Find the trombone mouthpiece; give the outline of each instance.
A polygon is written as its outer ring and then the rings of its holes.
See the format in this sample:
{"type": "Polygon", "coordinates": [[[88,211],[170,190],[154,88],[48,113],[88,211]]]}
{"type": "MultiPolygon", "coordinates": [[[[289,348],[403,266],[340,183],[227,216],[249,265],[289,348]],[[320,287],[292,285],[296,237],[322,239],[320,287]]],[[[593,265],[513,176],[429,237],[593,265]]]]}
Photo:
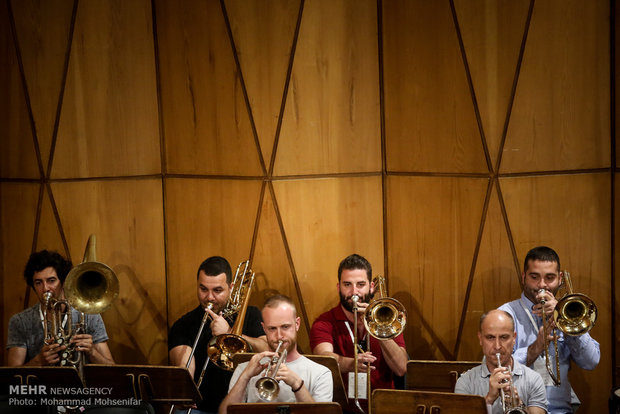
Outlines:
{"type": "Polygon", "coordinates": [[[209,302],[206,306],[205,310],[208,309],[208,310],[212,310],[214,305],[213,303],[209,302]]]}
{"type": "MultiPolygon", "coordinates": [[[[539,289],[538,292],[539,296],[541,294],[544,294],[546,291],[546,289],[539,289]]],[[[546,302],[546,301],[544,298],[540,300],[540,303],[544,305],[546,302]]]]}
{"type": "Polygon", "coordinates": [[[351,298],[351,300],[355,303],[359,301],[359,296],[357,295],[353,295],[351,298]]]}
{"type": "Polygon", "coordinates": [[[500,360],[501,355],[500,353],[496,353],[496,355],[498,366],[499,367],[501,368],[502,367],[501,364],[501,358],[500,360]]]}

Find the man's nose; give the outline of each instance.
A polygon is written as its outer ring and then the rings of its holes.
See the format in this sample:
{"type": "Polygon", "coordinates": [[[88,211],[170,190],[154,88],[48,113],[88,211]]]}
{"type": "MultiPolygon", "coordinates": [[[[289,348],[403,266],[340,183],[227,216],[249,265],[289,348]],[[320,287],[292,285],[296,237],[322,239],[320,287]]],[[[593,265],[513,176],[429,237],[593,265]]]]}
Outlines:
{"type": "Polygon", "coordinates": [[[501,344],[499,339],[498,337],[495,341],[495,349],[499,350],[501,348],[501,344]]]}

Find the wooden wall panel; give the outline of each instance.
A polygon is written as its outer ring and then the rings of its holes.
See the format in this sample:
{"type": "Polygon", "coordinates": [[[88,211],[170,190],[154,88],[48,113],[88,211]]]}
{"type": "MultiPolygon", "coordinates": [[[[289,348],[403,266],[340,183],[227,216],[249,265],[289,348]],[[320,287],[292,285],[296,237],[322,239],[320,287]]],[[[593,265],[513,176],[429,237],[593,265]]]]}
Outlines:
{"type": "Polygon", "coordinates": [[[33,141],[32,128],[26,103],[26,95],[24,91],[19,69],[19,62],[14,39],[11,32],[11,20],[8,6],[10,2],[3,2],[0,6],[0,58],[3,62],[0,66],[0,79],[4,90],[0,95],[0,178],[36,178],[40,175],[33,141]]]}
{"type": "MultiPolygon", "coordinates": [[[[505,203],[518,257],[521,262],[529,249],[538,245],[547,245],[553,247],[561,258],[561,268],[571,272],[575,291],[586,294],[594,300],[598,307],[599,317],[591,334],[600,343],[601,361],[596,370],[590,372],[579,369],[570,370],[570,377],[578,396],[591,396],[600,391],[606,397],[610,389],[611,363],[610,335],[611,331],[611,258],[610,239],[611,219],[610,174],[585,174],[577,175],[513,178],[501,180],[505,203]]],[[[605,400],[591,398],[583,408],[583,412],[603,412],[605,400]]]]}
{"type": "Polygon", "coordinates": [[[291,252],[292,259],[303,294],[303,299],[310,323],[322,313],[330,309],[338,303],[337,278],[337,271],[340,261],[350,254],[357,253],[368,259],[372,266],[374,274],[384,274],[383,247],[383,233],[381,193],[381,181],[379,177],[360,177],[358,178],[341,178],[283,181],[274,182],[274,188],[291,252]]]}
{"type": "Polygon", "coordinates": [[[198,306],[196,295],[196,280],[197,270],[201,262],[208,257],[216,255],[226,257],[234,271],[239,263],[249,258],[251,244],[258,207],[261,183],[259,181],[231,180],[167,179],[166,208],[168,279],[168,322],[170,327],[180,316],[198,306]]]}
{"type": "Polygon", "coordinates": [[[587,2],[554,0],[537,2],[535,6],[506,141],[501,172],[560,170],[609,167],[610,163],[610,105],[609,70],[610,66],[609,47],[609,2],[603,0],[587,2]]]}
{"type": "Polygon", "coordinates": [[[385,123],[387,168],[391,171],[441,172],[488,172],[474,109],[449,2],[405,1],[385,1],[383,5],[383,46],[385,97],[385,123]]]}
{"type": "Polygon", "coordinates": [[[240,78],[235,64],[233,52],[227,32],[219,1],[188,0],[176,2],[160,0],[155,2],[156,8],[161,77],[162,112],[166,152],[167,171],[172,173],[241,175],[254,175],[261,174],[259,155],[253,136],[240,78]]]}
{"type": "Polygon", "coordinates": [[[65,70],[65,64],[70,44],[71,34],[70,30],[74,1],[70,0],[35,1],[31,0],[12,1],[16,30],[23,62],[24,73],[28,87],[28,94],[42,158],[43,165],[47,167],[51,146],[65,70]]]}
{"type": "Polygon", "coordinates": [[[454,4],[463,40],[463,44],[470,70],[473,85],[492,165],[496,165],[508,110],[511,103],[513,83],[517,72],[518,58],[525,29],[530,0],[500,2],[483,0],[456,0],[454,4]]]}
{"type": "Polygon", "coordinates": [[[255,286],[251,298],[251,304],[261,308],[268,297],[277,293],[284,294],[292,298],[296,305],[299,316],[302,320],[297,340],[300,348],[310,354],[309,341],[309,327],[313,321],[304,315],[304,300],[305,294],[300,294],[296,287],[294,276],[288,260],[284,236],[280,226],[275,207],[270,191],[267,190],[263,202],[253,260],[253,269],[256,273],[255,286]]]}
{"type": "Polygon", "coordinates": [[[379,101],[376,3],[369,0],[317,0],[304,3],[304,13],[294,60],[293,70],[282,121],[282,127],[274,175],[341,173],[346,172],[377,171],[381,168],[380,145],[380,110],[379,101]]]}
{"type": "Polygon", "coordinates": [[[74,265],[81,263],[89,234],[95,234],[97,238],[96,259],[107,264],[116,272],[120,287],[119,297],[109,309],[102,314],[110,338],[109,346],[117,363],[134,364],[161,364],[167,362],[167,347],[165,263],[161,183],[159,179],[137,180],[93,181],[69,183],[55,183],[52,187],[74,265]]]}
{"type": "Polygon", "coordinates": [[[454,349],[470,268],[472,264],[477,234],[481,219],[488,179],[423,177],[389,177],[387,190],[388,210],[387,232],[388,236],[389,294],[402,302],[409,314],[405,337],[411,359],[430,359],[449,360],[455,358],[454,349]]]}
{"type": "Polygon", "coordinates": [[[146,0],[133,1],[111,0],[87,0],[79,3],[58,135],[58,139],[52,174],[53,178],[88,177],[151,174],[160,172],[159,124],[158,119],[153,36],[150,2],[146,0]]]}
{"type": "Polygon", "coordinates": [[[40,186],[36,184],[18,183],[8,183],[0,182],[0,271],[2,275],[0,283],[0,293],[2,300],[0,307],[0,313],[2,324],[0,328],[0,338],[2,345],[0,352],[2,364],[6,364],[6,352],[5,347],[7,338],[8,322],[12,315],[24,309],[26,286],[23,277],[24,266],[32,249],[37,204],[40,186]]]}
{"type": "Polygon", "coordinates": [[[259,0],[229,0],[225,2],[230,20],[230,24],[247,90],[256,129],[265,163],[269,165],[281,108],[295,31],[301,1],[279,0],[266,2],[259,0]]]}
{"type": "Polygon", "coordinates": [[[469,299],[462,320],[460,343],[457,350],[457,360],[482,360],[482,352],[477,335],[481,315],[519,296],[521,292],[520,274],[516,269],[509,238],[501,207],[497,186],[494,185],[490,197],[478,253],[475,261],[469,299]]]}

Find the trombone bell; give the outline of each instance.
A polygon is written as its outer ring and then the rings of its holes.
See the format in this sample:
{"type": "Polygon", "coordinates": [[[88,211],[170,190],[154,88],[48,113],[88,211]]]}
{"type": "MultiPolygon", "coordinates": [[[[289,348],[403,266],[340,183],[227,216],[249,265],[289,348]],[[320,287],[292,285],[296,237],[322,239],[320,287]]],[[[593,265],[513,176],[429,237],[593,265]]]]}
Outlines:
{"type": "Polygon", "coordinates": [[[596,322],[598,312],[595,303],[585,294],[568,294],[559,300],[554,311],[554,319],[557,327],[563,332],[568,335],[575,336],[580,336],[590,331],[596,322]]]}

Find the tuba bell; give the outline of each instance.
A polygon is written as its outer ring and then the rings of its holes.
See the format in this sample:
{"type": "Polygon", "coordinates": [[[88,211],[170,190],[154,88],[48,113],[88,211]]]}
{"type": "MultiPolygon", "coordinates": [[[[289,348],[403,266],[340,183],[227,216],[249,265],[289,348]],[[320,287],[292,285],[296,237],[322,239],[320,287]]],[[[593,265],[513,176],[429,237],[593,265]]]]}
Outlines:
{"type": "Polygon", "coordinates": [[[85,333],[87,329],[87,314],[99,314],[106,310],[118,296],[119,290],[118,280],[114,272],[106,265],[96,261],[96,238],[94,234],[89,237],[84,255],[83,262],[72,269],[67,276],[63,285],[65,300],[54,299],[48,292],[45,296],[45,302],[43,314],[44,340],[47,344],[54,343],[67,345],[66,349],[61,353],[59,365],[76,367],[81,377],[84,363],[84,355],[73,347],[70,341],[74,335],[85,333]],[[71,307],[80,312],[80,320],[73,329],[71,312],[71,307]],[[65,317],[67,318],[64,330],[62,322],[65,317]],[[51,323],[48,325],[48,315],[50,315],[51,323]]]}

